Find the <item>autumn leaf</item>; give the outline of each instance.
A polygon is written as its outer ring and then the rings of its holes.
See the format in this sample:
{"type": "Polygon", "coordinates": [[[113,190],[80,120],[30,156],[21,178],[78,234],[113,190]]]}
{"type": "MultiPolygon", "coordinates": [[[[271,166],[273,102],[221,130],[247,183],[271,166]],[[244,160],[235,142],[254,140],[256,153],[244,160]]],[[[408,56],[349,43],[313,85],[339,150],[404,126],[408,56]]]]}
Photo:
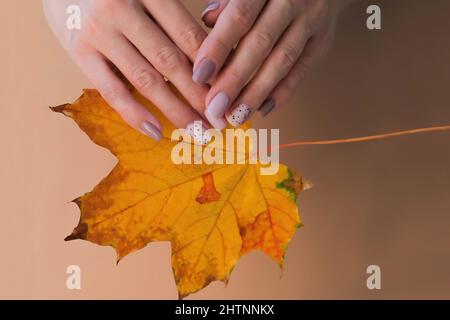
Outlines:
{"type": "Polygon", "coordinates": [[[158,117],[164,127],[163,134],[165,138],[158,143],[129,127],[95,90],[86,90],[76,102],[52,108],[53,111],[60,112],[74,120],[93,142],[111,151],[119,161],[110,174],[106,177],[90,192],[74,200],[80,209],[80,222],[66,240],[83,239],[100,245],[111,246],[116,249],[118,261],[128,254],[144,247],[152,241],[171,241],[173,271],[180,299],[199,290],[215,280],[227,281],[233,268],[243,254],[259,249],[269,256],[282,266],[286,247],[300,224],[296,201],[297,194],[306,187],[302,179],[282,164],[276,175],[260,175],[261,164],[224,164],[208,165],[204,164],[176,165],[171,160],[171,151],[175,143],[169,139],[174,128],[154,106],[133,90],[134,97],[158,117]]]}

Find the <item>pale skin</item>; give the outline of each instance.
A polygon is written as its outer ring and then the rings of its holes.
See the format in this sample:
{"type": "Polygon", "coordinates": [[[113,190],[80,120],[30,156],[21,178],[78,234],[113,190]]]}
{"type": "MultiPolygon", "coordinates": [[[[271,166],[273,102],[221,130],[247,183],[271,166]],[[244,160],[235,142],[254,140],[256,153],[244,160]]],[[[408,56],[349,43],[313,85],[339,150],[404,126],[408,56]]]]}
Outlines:
{"type": "Polygon", "coordinates": [[[326,52],[332,43],[337,19],[343,9],[347,7],[353,0],[278,0],[274,1],[260,0],[245,1],[241,0],[212,0],[202,17],[207,25],[214,27],[201,46],[194,63],[194,78],[199,84],[215,77],[206,99],[206,117],[216,128],[221,129],[226,126],[225,118],[234,126],[238,126],[245,122],[257,109],[264,116],[270,113],[275,107],[285,104],[300,83],[316,63],[326,52]],[[205,77],[201,69],[205,61],[213,66],[205,77]],[[202,76],[196,77],[196,72],[202,76]]]}
{"type": "Polygon", "coordinates": [[[161,139],[161,124],[150,112],[133,98],[118,74],[117,69],[143,95],[155,104],[177,128],[187,128],[195,121],[203,121],[205,130],[209,125],[222,130],[226,125],[226,120],[234,126],[242,124],[257,110],[264,116],[285,103],[311,68],[324,54],[331,44],[337,19],[340,13],[352,0],[217,0],[209,2],[201,18],[212,29],[209,34],[200,26],[179,0],[42,0],[47,19],[59,41],[105,99],[129,125],[157,140],[161,139]],[[66,8],[70,5],[78,5],[81,9],[81,30],[70,30],[66,28],[66,8]],[[185,99],[175,96],[166,79],[177,88],[185,99]]]}

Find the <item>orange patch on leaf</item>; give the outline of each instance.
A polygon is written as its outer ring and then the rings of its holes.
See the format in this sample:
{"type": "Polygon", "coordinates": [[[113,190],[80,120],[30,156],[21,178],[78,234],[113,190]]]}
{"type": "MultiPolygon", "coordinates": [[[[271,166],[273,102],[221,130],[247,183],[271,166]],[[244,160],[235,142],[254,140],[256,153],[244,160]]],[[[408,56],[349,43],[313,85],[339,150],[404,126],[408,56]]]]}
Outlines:
{"type": "Polygon", "coordinates": [[[203,182],[204,184],[196,198],[196,201],[201,204],[217,201],[220,199],[220,194],[217,190],[214,184],[214,179],[212,174],[211,172],[206,174],[202,176],[203,182]]]}

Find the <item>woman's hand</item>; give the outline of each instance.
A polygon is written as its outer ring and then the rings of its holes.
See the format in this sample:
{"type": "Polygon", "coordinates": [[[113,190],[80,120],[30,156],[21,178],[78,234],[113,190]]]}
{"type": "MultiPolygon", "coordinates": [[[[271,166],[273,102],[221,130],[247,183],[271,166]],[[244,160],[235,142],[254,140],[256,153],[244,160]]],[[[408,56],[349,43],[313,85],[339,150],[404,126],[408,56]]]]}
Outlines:
{"type": "Polygon", "coordinates": [[[136,101],[114,71],[116,67],[142,94],[156,105],[175,126],[193,130],[192,123],[200,119],[204,109],[204,101],[208,91],[207,87],[196,84],[192,79],[192,63],[201,44],[206,36],[205,32],[178,0],[43,0],[45,12],[50,25],[61,43],[110,105],[117,110],[125,121],[138,130],[157,140],[161,139],[161,124],[147,109],[136,101]],[[66,29],[67,7],[75,4],[81,8],[81,30],[66,29]],[[186,99],[190,106],[177,97],[170,89],[164,78],[170,80],[186,99]]]}
{"type": "Polygon", "coordinates": [[[264,117],[277,106],[284,104],[293,93],[297,85],[304,77],[318,59],[322,57],[332,42],[336,21],[340,11],[352,0],[212,0],[209,4],[202,17],[205,23],[213,29],[203,43],[195,60],[193,78],[198,84],[205,84],[215,77],[206,99],[206,108],[205,115],[211,124],[220,130],[226,126],[225,117],[230,124],[236,127],[245,122],[257,109],[264,117]]]}

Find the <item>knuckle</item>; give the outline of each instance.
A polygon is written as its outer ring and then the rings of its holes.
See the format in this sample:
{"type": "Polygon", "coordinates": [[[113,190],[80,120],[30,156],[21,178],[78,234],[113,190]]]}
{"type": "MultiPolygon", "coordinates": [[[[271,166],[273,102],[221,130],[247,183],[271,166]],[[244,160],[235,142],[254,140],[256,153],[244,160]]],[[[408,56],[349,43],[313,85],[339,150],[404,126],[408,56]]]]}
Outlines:
{"type": "Polygon", "coordinates": [[[241,73],[240,69],[234,68],[230,68],[226,74],[227,75],[223,78],[228,80],[225,81],[234,85],[232,86],[235,88],[239,88],[243,86],[246,80],[247,79],[244,79],[242,72],[241,73]]]}
{"type": "Polygon", "coordinates": [[[139,19],[135,19],[137,20],[131,21],[129,22],[127,27],[130,33],[135,34],[144,34],[148,33],[148,30],[147,25],[145,20],[139,19]]]}
{"type": "Polygon", "coordinates": [[[271,32],[265,31],[255,31],[252,36],[251,38],[254,44],[260,49],[266,50],[270,49],[273,45],[275,41],[274,37],[271,32]]]}
{"type": "Polygon", "coordinates": [[[279,55],[279,61],[281,69],[285,72],[289,71],[294,65],[296,62],[298,58],[298,54],[299,50],[298,47],[292,44],[288,44],[280,50],[279,55]]]}
{"type": "Polygon", "coordinates": [[[202,29],[195,25],[192,25],[185,28],[180,32],[179,37],[182,43],[186,46],[189,51],[193,52],[197,51],[200,47],[205,37],[205,33],[204,33],[203,29],[202,29]]]}
{"type": "Polygon", "coordinates": [[[231,15],[236,23],[242,28],[246,30],[250,29],[251,26],[253,22],[254,15],[254,11],[252,7],[252,1],[239,1],[233,6],[233,10],[231,13],[231,15]]]}
{"type": "Polygon", "coordinates": [[[180,52],[176,49],[168,46],[163,46],[156,52],[155,56],[156,60],[156,64],[161,68],[165,70],[171,70],[178,66],[181,61],[181,56],[180,52]]]}
{"type": "Polygon", "coordinates": [[[158,84],[159,80],[157,76],[153,70],[147,69],[137,68],[133,70],[132,75],[133,79],[132,80],[137,89],[142,92],[148,92],[150,91],[158,84]]]}

